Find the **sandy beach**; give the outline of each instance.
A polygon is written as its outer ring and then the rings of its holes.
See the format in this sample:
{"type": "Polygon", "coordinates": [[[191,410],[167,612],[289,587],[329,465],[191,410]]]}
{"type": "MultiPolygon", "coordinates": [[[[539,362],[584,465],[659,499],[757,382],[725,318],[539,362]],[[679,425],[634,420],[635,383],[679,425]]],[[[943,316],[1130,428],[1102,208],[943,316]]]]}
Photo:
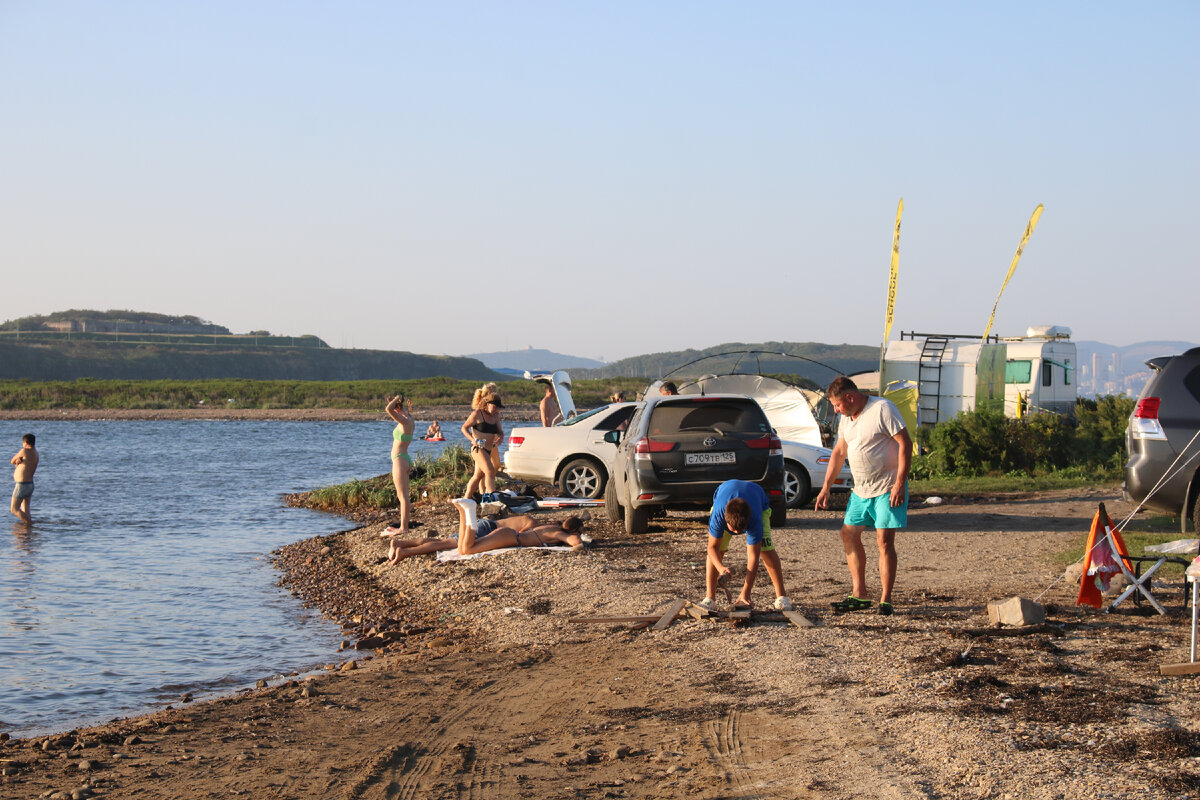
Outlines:
{"type": "MultiPolygon", "coordinates": [[[[1189,626],[1178,587],[1161,590],[1174,613],[1166,617],[1132,611],[1106,615],[1073,605],[1078,584],[1064,582],[1050,555],[1081,543],[1099,500],[1117,515],[1127,509],[1111,488],[955,499],[938,506],[918,505],[898,543],[901,561],[894,616],[832,613],[848,582],[837,536],[840,513],[803,511],[775,536],[792,597],[814,627],[796,628],[776,613],[759,612],[749,621],[679,619],[663,630],[639,629],[635,621],[576,623],[573,618],[660,616],[677,599],[703,597],[703,515],[678,513],[654,521],[648,534],[630,538],[600,515],[588,523],[596,542],[583,553],[520,551],[439,566],[431,555],[385,566],[384,519],[288,546],[276,556],[284,585],[345,626],[345,657],[314,676],[266,676],[260,687],[208,702],[182,702],[154,714],[48,737],[2,742],[0,792],[4,797],[537,798],[544,797],[697,798],[1191,798],[1200,788],[1200,689],[1194,677],[1163,677],[1158,665],[1187,660],[1189,626]],[[984,604],[1016,594],[1048,603],[1048,623],[1028,632],[989,628],[984,604]]],[[[452,530],[452,507],[418,505],[418,535],[452,530]]],[[[764,575],[755,590],[759,609],[772,601],[764,575]]]]}

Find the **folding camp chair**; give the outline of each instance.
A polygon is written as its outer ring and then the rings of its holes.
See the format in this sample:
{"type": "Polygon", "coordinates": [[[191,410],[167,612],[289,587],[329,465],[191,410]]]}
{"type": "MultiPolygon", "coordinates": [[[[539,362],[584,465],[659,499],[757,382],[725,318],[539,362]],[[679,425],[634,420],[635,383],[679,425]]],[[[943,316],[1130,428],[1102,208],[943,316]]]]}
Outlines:
{"type": "MultiPolygon", "coordinates": [[[[1166,611],[1151,593],[1152,579],[1158,569],[1169,562],[1180,564],[1185,568],[1190,564],[1190,559],[1168,554],[1159,554],[1136,556],[1129,555],[1121,537],[1107,517],[1102,502],[1098,513],[1109,545],[1116,556],[1117,563],[1131,584],[1109,605],[1106,611],[1111,611],[1133,594],[1135,604],[1139,604],[1143,598],[1159,613],[1165,615],[1166,611]],[[1150,564],[1148,569],[1142,572],[1144,564],[1150,564]]],[[[1185,609],[1187,604],[1187,586],[1185,580],[1183,592],[1185,609]]]]}
{"type": "Polygon", "coordinates": [[[1169,561],[1187,565],[1188,561],[1176,555],[1164,554],[1130,556],[1118,530],[1108,517],[1103,503],[1100,503],[1092,523],[1087,542],[1077,604],[1087,604],[1107,612],[1112,611],[1132,595],[1136,603],[1146,600],[1159,614],[1166,614],[1166,610],[1151,592],[1151,582],[1157,570],[1169,561]],[[1108,587],[1107,576],[1119,571],[1129,580],[1129,586],[1105,609],[1101,592],[1108,587]],[[1143,573],[1143,564],[1151,565],[1143,573]]]}

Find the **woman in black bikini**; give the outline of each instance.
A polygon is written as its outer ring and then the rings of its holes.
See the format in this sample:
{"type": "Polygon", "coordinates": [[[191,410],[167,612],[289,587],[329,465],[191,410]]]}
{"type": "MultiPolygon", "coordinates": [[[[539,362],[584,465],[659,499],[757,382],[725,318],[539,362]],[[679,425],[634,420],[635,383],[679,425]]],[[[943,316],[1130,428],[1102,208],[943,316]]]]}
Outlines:
{"type": "Polygon", "coordinates": [[[472,476],[467,485],[464,496],[470,499],[482,487],[484,493],[494,493],[497,470],[492,455],[503,437],[499,409],[503,407],[499,395],[481,390],[477,391],[472,405],[474,409],[463,425],[462,430],[464,436],[471,441],[471,453],[475,468],[472,476]]]}

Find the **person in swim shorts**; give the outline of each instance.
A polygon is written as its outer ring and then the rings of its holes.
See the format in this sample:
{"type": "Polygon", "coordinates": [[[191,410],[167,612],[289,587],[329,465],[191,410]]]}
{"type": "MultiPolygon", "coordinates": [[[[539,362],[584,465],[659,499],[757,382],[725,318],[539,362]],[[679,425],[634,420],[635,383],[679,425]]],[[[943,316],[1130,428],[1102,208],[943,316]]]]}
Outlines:
{"type": "Polygon", "coordinates": [[[538,525],[532,517],[522,515],[507,518],[499,522],[489,519],[476,519],[477,505],[473,500],[461,498],[450,501],[456,506],[459,516],[458,536],[454,537],[419,540],[392,539],[389,549],[388,563],[393,565],[406,558],[446,550],[456,549],[465,554],[474,554],[507,547],[530,547],[564,545],[581,550],[586,542],[582,534],[583,518],[572,516],[559,523],[538,525]]]}
{"type": "Polygon", "coordinates": [[[860,534],[868,528],[876,529],[881,590],[878,612],[889,616],[893,611],[891,600],[898,560],[895,545],[895,531],[907,526],[907,482],[912,453],[912,441],[898,409],[887,399],[866,396],[848,377],[842,376],[833,381],[827,389],[827,397],[840,416],[838,438],[829,460],[822,488],[816,500],[816,509],[828,508],[831,488],[847,458],[855,482],[840,531],[853,589],[846,599],[830,604],[838,612],[870,609],[872,604],[866,593],[865,571],[866,557],[860,534]]]}
{"type": "Polygon", "coordinates": [[[400,523],[397,534],[407,533],[410,514],[409,477],[413,461],[407,451],[413,439],[415,423],[411,415],[404,407],[405,400],[402,394],[391,398],[385,407],[385,413],[397,424],[393,431],[393,441],[391,451],[391,473],[400,509],[400,523]]]}
{"type": "Polygon", "coordinates": [[[706,595],[702,605],[711,609],[715,601],[715,589],[723,587],[733,571],[723,564],[723,558],[733,535],[746,534],[747,570],[743,588],[733,606],[744,608],[753,607],[751,596],[760,561],[765,564],[776,594],[775,609],[790,610],[794,607],[786,596],[780,560],[771,539],[769,500],[766,492],[756,483],[739,480],[730,480],[721,484],[715,492],[709,521],[706,566],[706,595]]]}
{"type": "Polygon", "coordinates": [[[35,447],[35,435],[30,433],[22,436],[22,449],[17,452],[10,461],[14,466],[14,479],[15,485],[9,511],[26,524],[31,523],[30,502],[34,487],[33,477],[40,460],[40,455],[35,447]]]}

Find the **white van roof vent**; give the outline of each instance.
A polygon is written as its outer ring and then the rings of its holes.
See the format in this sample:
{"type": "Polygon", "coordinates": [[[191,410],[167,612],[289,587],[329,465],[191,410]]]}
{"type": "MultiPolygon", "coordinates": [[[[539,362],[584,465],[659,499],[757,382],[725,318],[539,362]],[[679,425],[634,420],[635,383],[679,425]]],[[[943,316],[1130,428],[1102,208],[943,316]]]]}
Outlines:
{"type": "Polygon", "coordinates": [[[1057,339],[1068,339],[1071,335],[1071,328],[1064,326],[1029,326],[1026,332],[1026,338],[1057,339]]]}

